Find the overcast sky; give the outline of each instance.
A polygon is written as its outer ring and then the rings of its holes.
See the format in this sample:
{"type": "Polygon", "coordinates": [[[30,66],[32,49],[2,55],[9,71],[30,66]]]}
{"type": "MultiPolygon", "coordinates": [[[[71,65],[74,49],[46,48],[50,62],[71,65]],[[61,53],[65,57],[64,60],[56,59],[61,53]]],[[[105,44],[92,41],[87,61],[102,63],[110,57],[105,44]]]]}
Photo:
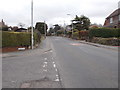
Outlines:
{"type": "MultiPolygon", "coordinates": [[[[68,24],[70,24],[70,20],[72,19],[77,15],[79,16],[84,15],[90,18],[92,24],[93,23],[104,24],[104,22],[105,18],[115,10],[118,8],[118,1],[120,0],[33,0],[34,2],[34,24],[39,21],[43,21],[45,20],[49,26],[50,26],[57,23],[63,25],[65,21],[66,26],[68,24]],[[67,15],[67,14],[71,14],[72,15],[67,15]]],[[[3,18],[7,25],[17,26],[19,22],[20,23],[24,23],[26,25],[25,27],[31,26],[30,25],[31,18],[30,20],[31,14],[31,0],[0,0],[0,20],[2,20],[3,18]]]]}

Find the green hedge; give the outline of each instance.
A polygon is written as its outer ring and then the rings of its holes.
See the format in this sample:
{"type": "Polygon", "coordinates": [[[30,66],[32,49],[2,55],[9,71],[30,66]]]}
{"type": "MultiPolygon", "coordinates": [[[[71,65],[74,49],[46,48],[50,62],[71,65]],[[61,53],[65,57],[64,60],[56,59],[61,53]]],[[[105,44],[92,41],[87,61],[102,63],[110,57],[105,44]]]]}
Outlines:
{"type": "Polygon", "coordinates": [[[120,27],[119,29],[109,28],[93,28],[95,29],[90,29],[89,32],[89,36],[92,37],[101,37],[105,38],[114,37],[120,37],[120,27]]]}
{"type": "MultiPolygon", "coordinates": [[[[2,47],[9,47],[22,46],[30,46],[31,44],[31,34],[26,32],[2,32],[2,47]]],[[[37,37],[38,39],[36,32],[34,35],[34,41],[36,44],[37,41],[37,37]]]]}

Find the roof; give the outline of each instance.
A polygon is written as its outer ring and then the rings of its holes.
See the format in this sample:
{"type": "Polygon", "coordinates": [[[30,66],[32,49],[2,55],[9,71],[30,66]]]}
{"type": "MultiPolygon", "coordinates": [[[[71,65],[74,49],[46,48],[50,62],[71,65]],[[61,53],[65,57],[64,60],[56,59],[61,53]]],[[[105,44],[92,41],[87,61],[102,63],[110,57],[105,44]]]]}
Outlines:
{"type": "Polygon", "coordinates": [[[120,8],[116,10],[111,14],[106,18],[111,18],[112,17],[120,14],[120,8]]]}

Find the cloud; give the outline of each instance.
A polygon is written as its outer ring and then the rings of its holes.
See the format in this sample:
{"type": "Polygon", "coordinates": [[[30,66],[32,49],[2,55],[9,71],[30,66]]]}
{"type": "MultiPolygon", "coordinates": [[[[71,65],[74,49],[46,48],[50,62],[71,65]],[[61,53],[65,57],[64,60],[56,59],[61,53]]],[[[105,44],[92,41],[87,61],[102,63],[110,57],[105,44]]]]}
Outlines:
{"type": "MultiPolygon", "coordinates": [[[[57,23],[63,24],[64,20],[66,23],[67,24],[69,24],[71,19],[72,19],[76,16],[75,15],[81,16],[79,15],[85,15],[89,17],[92,23],[99,23],[103,24],[106,17],[116,9],[117,9],[118,1],[120,0],[34,0],[34,24],[39,21],[44,21],[44,20],[49,24],[51,25],[57,23]],[[71,16],[67,16],[68,13],[72,15],[71,16]]],[[[26,28],[28,26],[30,26],[31,12],[31,0],[2,0],[1,3],[0,8],[1,16],[0,14],[0,19],[4,19],[7,24],[10,25],[16,25],[21,22],[22,23],[26,24],[26,28]]]]}

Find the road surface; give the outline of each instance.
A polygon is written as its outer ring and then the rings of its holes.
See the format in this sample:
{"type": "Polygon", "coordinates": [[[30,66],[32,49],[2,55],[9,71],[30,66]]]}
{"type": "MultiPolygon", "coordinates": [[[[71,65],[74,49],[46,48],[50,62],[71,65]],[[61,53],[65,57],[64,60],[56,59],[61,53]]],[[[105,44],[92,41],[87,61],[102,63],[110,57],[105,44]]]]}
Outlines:
{"type": "Polygon", "coordinates": [[[104,48],[96,47],[91,45],[85,44],[80,43],[79,41],[75,41],[67,38],[59,37],[48,37],[46,41],[44,42],[50,45],[46,46],[44,43],[42,48],[39,48],[34,50],[22,52],[17,52],[10,54],[13,56],[4,57],[2,61],[2,69],[3,79],[2,84],[3,82],[3,88],[61,88],[59,87],[68,88],[117,88],[118,86],[118,51],[104,48]],[[50,47],[43,52],[40,51],[44,48],[47,48],[48,46],[50,47]]]}
{"type": "Polygon", "coordinates": [[[64,86],[68,88],[117,88],[118,86],[118,51],[116,51],[104,48],[97,47],[90,45],[79,43],[79,41],[74,41],[66,38],[58,37],[51,37],[50,40],[52,42],[52,46],[54,50],[55,54],[54,55],[56,58],[57,63],[60,69],[60,73],[63,80],[64,86]]]}

